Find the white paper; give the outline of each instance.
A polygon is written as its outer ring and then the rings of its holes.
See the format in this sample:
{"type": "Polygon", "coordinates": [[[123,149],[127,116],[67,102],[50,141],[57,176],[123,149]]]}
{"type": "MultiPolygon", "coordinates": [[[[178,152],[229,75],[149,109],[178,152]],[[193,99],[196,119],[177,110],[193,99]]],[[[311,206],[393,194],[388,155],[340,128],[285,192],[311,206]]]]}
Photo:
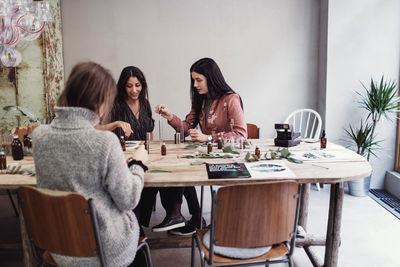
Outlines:
{"type": "Polygon", "coordinates": [[[250,173],[251,177],[256,179],[275,178],[294,178],[297,176],[281,161],[275,161],[270,160],[272,161],[266,161],[246,162],[245,165],[248,170],[250,173]]]}

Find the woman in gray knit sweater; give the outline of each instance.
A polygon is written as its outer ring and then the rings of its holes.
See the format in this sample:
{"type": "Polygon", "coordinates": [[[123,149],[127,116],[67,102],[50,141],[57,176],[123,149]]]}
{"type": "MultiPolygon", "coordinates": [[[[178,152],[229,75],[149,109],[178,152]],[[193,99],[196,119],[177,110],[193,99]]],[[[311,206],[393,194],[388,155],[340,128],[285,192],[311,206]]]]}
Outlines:
{"type": "MultiPolygon", "coordinates": [[[[136,160],[128,159],[128,165],[117,137],[113,132],[95,130],[94,125],[99,123],[100,117],[105,114],[109,114],[116,94],[116,85],[109,71],[94,62],[85,62],[77,65],[73,68],[64,90],[59,99],[55,109],[56,117],[50,125],[40,125],[33,133],[33,151],[35,162],[37,182],[39,187],[50,189],[77,192],[88,198],[92,198],[97,209],[101,241],[104,248],[107,266],[127,266],[131,264],[135,257],[139,234],[139,227],[135,216],[132,210],[138,203],[143,186],[144,172],[146,168],[141,162],[147,160],[147,154],[144,149],[139,149],[134,156],[136,160]]],[[[59,266],[99,266],[99,258],[85,258],[69,257],[51,254],[59,266]]]]}

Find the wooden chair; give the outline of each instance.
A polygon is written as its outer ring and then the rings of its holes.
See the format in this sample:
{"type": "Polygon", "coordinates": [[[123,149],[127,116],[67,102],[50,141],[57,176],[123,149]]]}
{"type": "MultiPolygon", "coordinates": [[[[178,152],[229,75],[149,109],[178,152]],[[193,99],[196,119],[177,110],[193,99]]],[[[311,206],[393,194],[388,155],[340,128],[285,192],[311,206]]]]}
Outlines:
{"type": "Polygon", "coordinates": [[[284,123],[288,123],[293,125],[294,130],[301,133],[301,138],[319,139],[320,137],[322,125],[322,120],[319,114],[315,110],[309,109],[300,109],[291,113],[286,119],[284,123]]]}
{"type": "Polygon", "coordinates": [[[196,246],[199,250],[202,266],[217,263],[230,264],[229,267],[247,263],[267,265],[275,263],[287,263],[292,266],[291,257],[294,249],[300,205],[300,201],[302,186],[292,181],[287,182],[263,183],[220,187],[218,192],[212,191],[212,201],[211,224],[210,230],[204,229],[195,231],[192,238],[192,251],[191,266],[194,266],[196,246]],[[225,247],[250,248],[272,245],[272,249],[260,256],[248,259],[238,259],[219,255],[214,252],[216,245],[225,247]],[[207,231],[210,231],[210,245],[208,250],[204,244],[203,237],[207,231]],[[273,259],[284,255],[284,259],[273,259]]]}
{"type": "Polygon", "coordinates": [[[251,139],[259,139],[259,129],[257,125],[249,123],[247,123],[247,131],[248,137],[246,138],[251,139]]]}
{"type": "MultiPolygon", "coordinates": [[[[71,192],[56,191],[25,186],[23,186],[18,189],[22,211],[27,227],[27,231],[32,242],[36,246],[46,251],[42,256],[42,262],[50,265],[57,266],[50,253],[54,253],[67,256],[82,257],[99,257],[101,266],[107,266],[105,260],[102,244],[100,240],[96,209],[92,199],[88,200],[80,194],[71,192]]],[[[145,249],[146,259],[150,266],[152,266],[149,247],[146,241],[142,240],[137,249],[145,249]]]]}

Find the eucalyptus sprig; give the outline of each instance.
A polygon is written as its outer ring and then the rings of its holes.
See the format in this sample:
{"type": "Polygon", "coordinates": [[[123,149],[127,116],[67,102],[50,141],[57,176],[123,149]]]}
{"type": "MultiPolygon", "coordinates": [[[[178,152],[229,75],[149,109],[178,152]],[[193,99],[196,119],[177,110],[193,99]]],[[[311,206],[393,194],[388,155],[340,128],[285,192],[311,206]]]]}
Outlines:
{"type": "Polygon", "coordinates": [[[304,162],[303,161],[295,157],[294,156],[287,148],[279,148],[276,150],[269,150],[271,151],[265,153],[261,158],[258,158],[258,156],[254,154],[247,153],[245,157],[245,160],[249,162],[253,161],[264,160],[271,160],[284,158],[291,162],[299,164],[304,162]]]}
{"type": "Polygon", "coordinates": [[[226,146],[221,150],[225,153],[238,154],[239,154],[241,153],[235,150],[230,146],[226,146]]]}

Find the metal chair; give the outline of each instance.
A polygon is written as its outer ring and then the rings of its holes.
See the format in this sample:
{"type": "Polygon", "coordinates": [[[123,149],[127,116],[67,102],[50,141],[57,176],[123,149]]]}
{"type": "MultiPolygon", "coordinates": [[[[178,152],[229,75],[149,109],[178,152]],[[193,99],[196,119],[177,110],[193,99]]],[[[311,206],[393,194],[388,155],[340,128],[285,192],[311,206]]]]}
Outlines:
{"type": "Polygon", "coordinates": [[[223,266],[238,266],[262,264],[266,266],[276,263],[287,263],[292,266],[291,257],[294,249],[300,205],[302,186],[293,181],[287,182],[263,183],[220,187],[218,191],[212,191],[211,229],[196,230],[192,238],[192,251],[191,266],[194,266],[196,246],[198,249],[201,260],[201,265],[218,263],[231,264],[223,266]],[[244,248],[250,248],[273,245],[271,249],[263,255],[248,259],[240,259],[223,256],[214,252],[216,245],[225,247],[244,248]],[[208,249],[204,244],[203,238],[207,231],[210,231],[210,245],[208,249]],[[281,259],[273,259],[281,256],[285,257],[281,259]]]}
{"type": "MultiPolygon", "coordinates": [[[[102,245],[99,234],[96,210],[92,199],[87,200],[83,195],[72,192],[56,191],[25,186],[21,186],[18,190],[22,211],[27,227],[27,231],[31,241],[35,246],[45,251],[41,258],[42,264],[48,264],[53,266],[57,266],[50,253],[54,253],[62,255],[78,257],[99,257],[101,266],[107,266],[102,245]]],[[[145,253],[148,266],[152,266],[149,247],[146,241],[142,240],[138,245],[138,249],[145,249],[145,253]]],[[[33,249],[34,256],[39,259],[35,249],[33,249]]]]}
{"type": "Polygon", "coordinates": [[[249,123],[247,123],[247,131],[248,137],[246,138],[251,139],[259,139],[259,129],[257,125],[249,123]]]}
{"type": "Polygon", "coordinates": [[[300,109],[293,112],[285,119],[284,123],[292,124],[294,130],[301,133],[301,138],[319,139],[320,137],[322,125],[322,120],[319,114],[315,110],[309,109],[300,109]]]}

